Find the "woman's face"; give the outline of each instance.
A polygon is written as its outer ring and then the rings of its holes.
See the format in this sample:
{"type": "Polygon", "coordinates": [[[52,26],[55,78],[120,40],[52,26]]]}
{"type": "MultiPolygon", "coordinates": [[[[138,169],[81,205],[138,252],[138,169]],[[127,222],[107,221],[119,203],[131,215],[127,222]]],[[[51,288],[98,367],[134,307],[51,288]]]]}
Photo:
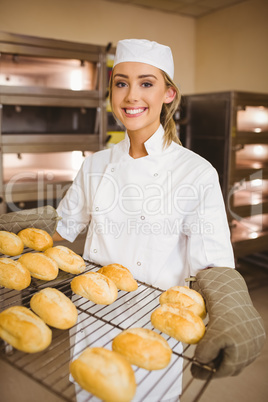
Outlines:
{"type": "Polygon", "coordinates": [[[113,71],[112,94],[112,108],[115,115],[123,124],[126,128],[129,134],[140,134],[144,133],[148,139],[160,126],[160,115],[163,103],[168,103],[172,101],[175,96],[173,88],[167,88],[165,84],[164,77],[161,71],[157,68],[147,64],[136,62],[124,62],[115,66],[113,71]]]}

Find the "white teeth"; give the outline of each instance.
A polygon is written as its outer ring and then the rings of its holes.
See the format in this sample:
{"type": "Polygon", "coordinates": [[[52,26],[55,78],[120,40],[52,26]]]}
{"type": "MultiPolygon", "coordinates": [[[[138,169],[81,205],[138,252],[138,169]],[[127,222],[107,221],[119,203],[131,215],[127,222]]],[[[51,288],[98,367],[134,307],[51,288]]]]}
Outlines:
{"type": "Polygon", "coordinates": [[[126,113],[128,114],[132,114],[132,115],[140,113],[141,113],[146,109],[125,109],[126,113]]]}

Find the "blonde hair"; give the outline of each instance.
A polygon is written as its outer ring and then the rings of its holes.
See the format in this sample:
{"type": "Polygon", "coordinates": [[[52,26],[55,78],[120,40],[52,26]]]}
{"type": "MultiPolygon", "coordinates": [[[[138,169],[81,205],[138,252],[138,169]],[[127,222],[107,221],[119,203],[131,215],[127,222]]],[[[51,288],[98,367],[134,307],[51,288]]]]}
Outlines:
{"type": "Polygon", "coordinates": [[[175,122],[173,117],[180,103],[181,99],[181,95],[179,90],[177,86],[169,76],[164,72],[162,72],[164,77],[165,82],[167,89],[172,87],[175,89],[176,95],[171,103],[163,103],[162,110],[160,116],[160,121],[163,127],[165,132],[164,137],[164,141],[163,146],[166,147],[170,145],[172,141],[182,145],[180,140],[177,134],[177,130],[175,122]]]}
{"type": "MultiPolygon", "coordinates": [[[[179,90],[177,86],[169,76],[164,72],[160,70],[162,73],[164,78],[165,84],[167,88],[174,87],[176,94],[172,102],[163,104],[160,116],[160,122],[164,129],[164,135],[163,148],[168,147],[173,141],[181,145],[182,145],[177,133],[176,125],[173,116],[177,109],[180,103],[181,99],[181,95],[179,90]]],[[[113,71],[112,71],[109,82],[109,99],[112,112],[113,112],[112,103],[112,93],[113,75],[113,71]]],[[[117,121],[119,120],[116,117],[113,113],[114,116],[117,121]]]]}

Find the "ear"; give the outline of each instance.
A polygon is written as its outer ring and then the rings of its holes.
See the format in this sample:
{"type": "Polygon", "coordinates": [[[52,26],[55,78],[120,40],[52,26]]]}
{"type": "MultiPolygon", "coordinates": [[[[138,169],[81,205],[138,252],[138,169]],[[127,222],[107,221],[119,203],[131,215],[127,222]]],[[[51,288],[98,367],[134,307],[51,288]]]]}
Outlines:
{"type": "Polygon", "coordinates": [[[165,96],[164,103],[171,103],[174,99],[176,95],[176,91],[174,87],[169,87],[166,92],[165,96]]]}

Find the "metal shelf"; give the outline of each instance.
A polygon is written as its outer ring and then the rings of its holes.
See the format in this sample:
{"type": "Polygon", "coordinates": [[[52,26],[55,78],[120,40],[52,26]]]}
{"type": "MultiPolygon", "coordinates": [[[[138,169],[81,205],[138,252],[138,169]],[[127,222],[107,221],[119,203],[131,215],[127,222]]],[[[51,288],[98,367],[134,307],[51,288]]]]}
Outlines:
{"type": "MultiPolygon", "coordinates": [[[[110,349],[112,340],[120,331],[132,327],[146,327],[154,330],[150,321],[151,312],[159,305],[158,299],[163,290],[138,282],[138,290],[130,293],[119,291],[117,300],[112,304],[108,306],[97,305],[86,299],[72,294],[70,287],[70,281],[75,276],[61,271],[57,279],[49,282],[40,281],[33,278],[30,287],[21,292],[0,288],[0,311],[17,304],[29,307],[30,299],[35,292],[47,286],[55,287],[73,299],[78,309],[80,326],[75,325],[70,331],[64,331],[53,329],[53,338],[52,343],[45,351],[34,354],[27,354],[14,349],[5,343],[0,344],[0,358],[54,394],[60,397],[62,401],[75,402],[76,394],[85,393],[80,387],[75,388],[69,377],[69,367],[70,359],[78,356],[84,347],[83,340],[87,339],[89,346],[100,346],[110,349]],[[76,338],[76,350],[74,355],[74,346],[76,338]]],[[[194,380],[190,373],[190,367],[193,362],[194,345],[183,345],[174,339],[162,334],[167,340],[172,350],[172,361],[166,369],[154,371],[149,371],[133,366],[137,384],[136,400],[142,402],[156,390],[160,401],[170,387],[177,382],[182,373],[184,380],[181,401],[198,401],[208,385],[213,375],[213,371],[207,381],[194,380]],[[196,393],[194,399],[189,399],[188,393],[194,384],[196,393]],[[183,366],[180,365],[183,358],[183,366]]],[[[92,263],[87,263],[86,272],[99,270],[99,266],[92,263]]],[[[91,401],[96,400],[87,392],[84,401],[91,401]]],[[[23,252],[29,252],[26,248],[23,252]]]]}
{"type": "MultiPolygon", "coordinates": [[[[8,206],[5,197],[5,192],[3,154],[10,153],[47,153],[80,151],[84,152],[89,151],[95,152],[104,148],[106,138],[107,126],[106,100],[107,84],[107,67],[106,60],[108,47],[95,45],[32,37],[0,32],[1,73],[0,82],[0,213],[7,213],[8,206]],[[79,86],[72,84],[73,73],[80,73],[79,86]]],[[[15,202],[33,200],[33,193],[30,188],[22,194],[18,192],[15,202]],[[27,194],[32,197],[28,200],[24,199],[27,194]]]]}
{"type": "Polygon", "coordinates": [[[56,134],[50,133],[48,134],[8,134],[2,135],[2,151],[5,153],[35,153],[58,152],[66,152],[75,150],[88,151],[96,151],[100,149],[100,138],[98,134],[88,133],[90,134],[56,134]]]}
{"type": "Polygon", "coordinates": [[[268,133],[267,113],[268,107],[268,94],[231,91],[229,92],[207,93],[185,96],[181,111],[181,118],[184,123],[181,127],[182,134],[185,138],[185,146],[204,157],[214,166],[218,173],[232,235],[233,246],[236,256],[245,255],[252,252],[267,250],[267,238],[266,233],[259,233],[259,238],[245,237],[244,232],[240,236],[238,232],[243,229],[243,225],[238,224],[234,229],[233,220],[239,218],[246,218],[259,214],[266,214],[268,206],[267,201],[267,187],[265,183],[268,178],[268,164],[267,155],[268,133]],[[263,150],[262,155],[252,152],[254,145],[263,150]],[[244,188],[248,191],[248,197],[239,192],[244,188]],[[253,184],[256,180],[260,181],[258,187],[253,184]],[[244,201],[240,202],[242,196],[244,201]]]}

